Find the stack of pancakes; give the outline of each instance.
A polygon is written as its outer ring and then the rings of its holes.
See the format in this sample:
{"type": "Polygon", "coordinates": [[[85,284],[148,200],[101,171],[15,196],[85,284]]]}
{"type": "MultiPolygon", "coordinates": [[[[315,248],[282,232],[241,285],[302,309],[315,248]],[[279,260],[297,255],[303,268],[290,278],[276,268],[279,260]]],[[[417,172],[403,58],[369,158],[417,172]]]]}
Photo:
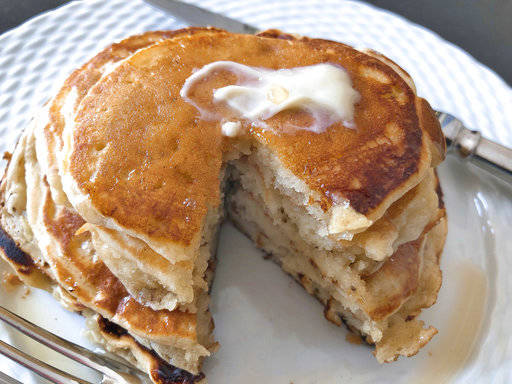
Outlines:
{"type": "MultiPolygon", "coordinates": [[[[215,29],[193,28],[170,32],[151,32],[111,45],[70,76],[60,90],[23,133],[10,159],[1,187],[2,254],[26,283],[49,290],[67,307],[86,315],[89,327],[96,340],[149,373],[155,382],[201,382],[201,360],[214,351],[213,324],[208,309],[208,295],[214,269],[217,232],[225,211],[233,222],[325,306],[325,317],[337,324],[345,323],[376,347],[375,354],[380,363],[415,354],[437,331],[415,319],[422,309],[434,304],[441,282],[439,259],[446,234],[445,212],[434,167],[444,158],[444,137],[428,103],[417,96],[410,76],[386,58],[374,52],[362,52],[336,42],[292,36],[271,30],[255,36],[233,34],[215,29]],[[337,122],[322,133],[285,128],[300,121],[301,111],[284,111],[268,119],[264,129],[241,119],[244,134],[236,137],[222,136],[221,121],[204,119],[196,107],[179,96],[185,80],[196,70],[212,62],[225,60],[272,70],[327,63],[343,66],[361,97],[355,108],[354,129],[337,122]]],[[[209,100],[214,89],[237,82],[235,74],[221,73],[202,82],[194,94],[209,100]]]]}

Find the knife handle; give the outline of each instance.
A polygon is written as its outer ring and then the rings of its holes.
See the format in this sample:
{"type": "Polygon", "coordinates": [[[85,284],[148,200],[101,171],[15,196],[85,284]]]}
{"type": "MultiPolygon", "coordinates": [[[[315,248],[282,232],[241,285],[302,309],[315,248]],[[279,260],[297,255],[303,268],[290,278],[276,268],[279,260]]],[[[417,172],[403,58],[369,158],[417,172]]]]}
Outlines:
{"type": "Polygon", "coordinates": [[[448,153],[453,153],[464,160],[468,161],[493,174],[508,183],[512,184],[512,150],[504,146],[482,137],[481,132],[468,129],[463,125],[461,121],[448,114],[442,113],[438,116],[447,139],[448,149],[448,153]]]}

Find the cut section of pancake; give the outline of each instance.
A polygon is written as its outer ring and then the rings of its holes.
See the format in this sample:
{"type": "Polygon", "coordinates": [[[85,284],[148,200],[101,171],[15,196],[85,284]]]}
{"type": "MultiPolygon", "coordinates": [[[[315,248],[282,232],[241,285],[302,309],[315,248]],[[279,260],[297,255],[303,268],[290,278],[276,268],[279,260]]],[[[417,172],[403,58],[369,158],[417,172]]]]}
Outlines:
{"type": "MultiPolygon", "coordinates": [[[[411,78],[395,64],[376,52],[361,52],[342,44],[323,40],[293,37],[274,30],[255,36],[234,34],[214,29],[194,28],[171,32],[151,32],[111,45],[74,73],[23,134],[9,164],[1,186],[2,254],[25,282],[50,290],[66,307],[86,315],[94,339],[146,371],[157,383],[162,372],[174,372],[176,384],[201,381],[201,360],[216,348],[208,305],[209,289],[213,274],[217,233],[225,211],[241,230],[325,305],[325,317],[337,324],[344,322],[376,346],[375,355],[381,363],[412,355],[437,332],[416,319],[421,310],[434,304],[441,281],[439,257],[447,230],[435,167],[443,159],[445,148],[441,130],[427,102],[416,96],[411,78]],[[233,73],[219,71],[191,90],[192,104],[179,95],[186,79],[206,64],[228,60],[251,66],[278,69],[328,63],[343,66],[361,97],[355,108],[355,129],[336,122],[323,133],[289,129],[308,119],[299,111],[285,111],[267,119],[265,130],[242,119],[243,135],[235,137],[222,136],[221,119],[204,119],[197,106],[212,108],[212,90],[238,81],[233,73]]],[[[226,108],[215,106],[223,118],[234,118],[226,108]]]]}
{"type": "MultiPolygon", "coordinates": [[[[425,330],[416,322],[417,331],[396,343],[396,348],[385,353],[379,352],[396,338],[386,336],[391,332],[413,326],[409,322],[418,315],[422,308],[430,306],[435,302],[441,281],[439,257],[446,233],[444,209],[439,208],[439,199],[436,192],[437,178],[431,170],[421,183],[392,205],[386,214],[365,232],[354,236],[352,244],[341,251],[318,247],[299,233],[294,217],[288,213],[298,209],[290,209],[277,188],[265,185],[260,173],[240,161],[235,166],[227,207],[231,220],[289,274],[293,276],[310,293],[316,296],[326,307],[325,316],[338,325],[343,321],[352,329],[362,334],[368,342],[378,346],[376,355],[380,362],[395,360],[401,353],[408,356],[420,348],[419,339],[426,343],[435,332],[432,328],[425,330]],[[398,311],[407,322],[390,328],[398,311]],[[388,254],[384,261],[376,261],[370,257],[376,250],[381,254],[388,254]],[[415,295],[425,298],[426,302],[413,305],[415,295]],[[431,249],[435,249],[433,258],[431,249]]],[[[259,169],[270,169],[264,164],[259,164],[259,169]]]]}

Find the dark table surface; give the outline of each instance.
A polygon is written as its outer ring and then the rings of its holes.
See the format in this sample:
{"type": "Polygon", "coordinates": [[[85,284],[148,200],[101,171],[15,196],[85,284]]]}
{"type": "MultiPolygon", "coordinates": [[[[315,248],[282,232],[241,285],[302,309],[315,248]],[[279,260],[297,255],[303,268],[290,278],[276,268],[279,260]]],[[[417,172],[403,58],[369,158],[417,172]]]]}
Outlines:
{"type": "MultiPolygon", "coordinates": [[[[461,47],[502,76],[508,83],[512,85],[512,0],[368,0],[368,2],[401,15],[436,32],[446,39],[461,47]]],[[[56,7],[67,2],[59,0],[0,0],[0,33],[17,26],[25,20],[39,13],[56,7]]]]}

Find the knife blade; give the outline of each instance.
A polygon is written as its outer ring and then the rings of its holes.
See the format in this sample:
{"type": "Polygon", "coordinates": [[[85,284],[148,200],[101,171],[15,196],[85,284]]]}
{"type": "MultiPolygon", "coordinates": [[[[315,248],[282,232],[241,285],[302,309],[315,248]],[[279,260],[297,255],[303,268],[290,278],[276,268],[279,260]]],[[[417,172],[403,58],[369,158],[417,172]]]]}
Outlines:
{"type": "Polygon", "coordinates": [[[253,34],[257,33],[259,29],[255,27],[230,18],[220,14],[214,13],[203,8],[184,2],[176,0],[147,0],[145,2],[154,7],[167,12],[179,19],[180,19],[195,26],[212,26],[236,33],[253,34]]]}
{"type": "MultiPolygon", "coordinates": [[[[436,113],[447,141],[448,153],[457,155],[461,160],[468,161],[493,174],[508,183],[512,184],[512,149],[506,147],[482,137],[480,132],[466,128],[460,120],[450,114],[438,111],[436,113]]],[[[173,16],[195,26],[211,26],[220,28],[231,32],[251,34],[256,33],[260,30],[256,27],[208,10],[179,0],[144,0],[150,5],[169,13],[173,16]]]]}

